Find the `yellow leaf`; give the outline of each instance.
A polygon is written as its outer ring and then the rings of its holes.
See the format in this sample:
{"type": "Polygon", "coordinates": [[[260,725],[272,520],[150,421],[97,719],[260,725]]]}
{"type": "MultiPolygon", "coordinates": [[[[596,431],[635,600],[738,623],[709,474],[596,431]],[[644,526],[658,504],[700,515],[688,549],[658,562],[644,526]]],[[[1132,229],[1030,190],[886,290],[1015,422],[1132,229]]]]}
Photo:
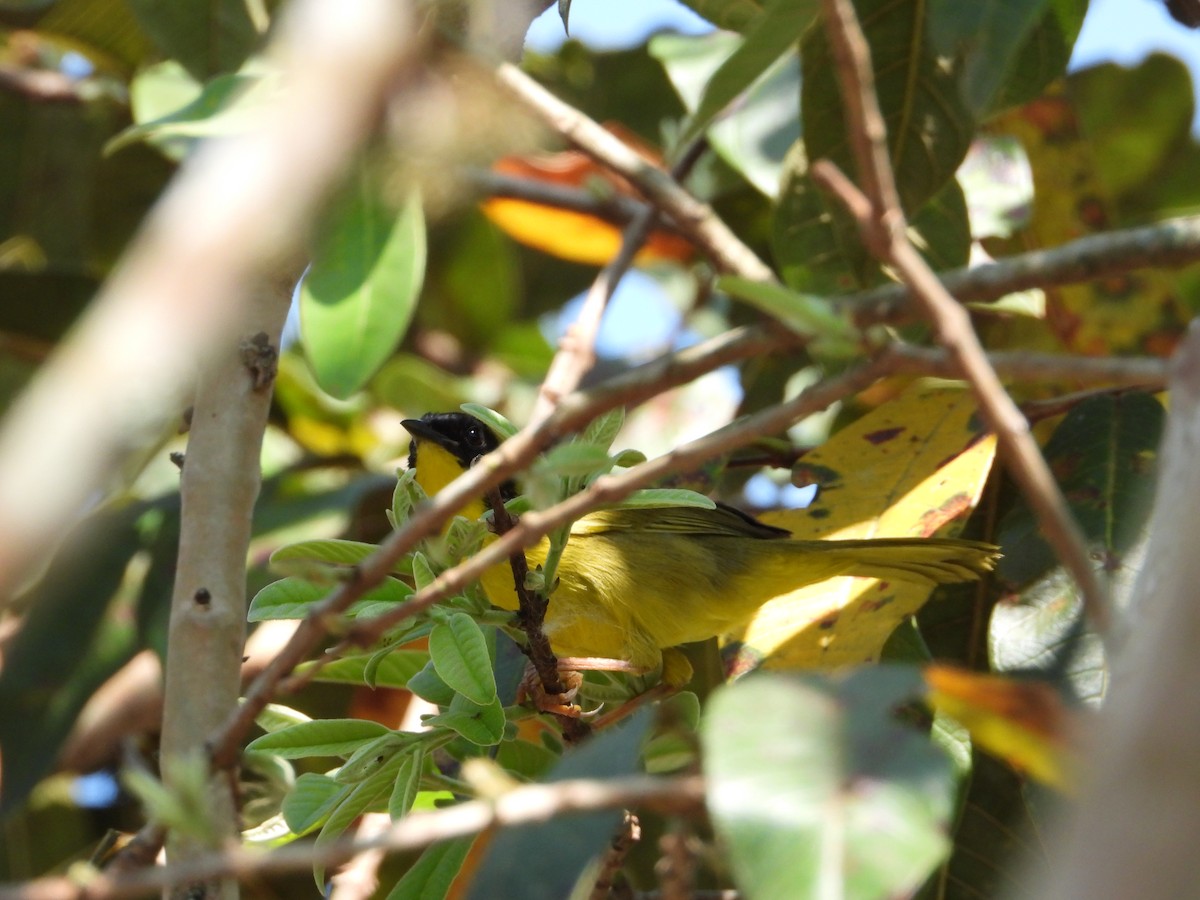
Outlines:
{"type": "MultiPolygon", "coordinates": [[[[932,536],[953,520],[964,518],[976,506],[995,457],[994,437],[983,434],[969,390],[957,383],[925,380],[916,382],[901,395],[834,435],[826,444],[807,454],[796,469],[821,486],[815,502],[806,509],[769,513],[761,517],[766,522],[789,529],[798,539],[932,536]]],[[[876,661],[891,631],[928,601],[932,587],[845,576],[795,591],[767,603],[736,639],[743,643],[732,666],[734,672],[744,671],[765,659],[769,668],[828,668],[876,661]]]]}
{"type": "Polygon", "coordinates": [[[1072,787],[1076,761],[1072,745],[1075,726],[1057,691],[1046,683],[1014,680],[1003,676],[983,674],[944,665],[929,665],[924,673],[929,692],[927,700],[933,709],[956,720],[970,732],[973,741],[984,750],[1009,762],[1014,768],[1058,789],[1068,790],[1072,787]]]}
{"type": "MultiPolygon", "coordinates": [[[[998,130],[1021,139],[1034,173],[1035,195],[1032,219],[1022,235],[1026,249],[1050,248],[1089,234],[1108,231],[1114,227],[1112,206],[1097,172],[1092,148],[1061,85],[1023,107],[1006,114],[994,125],[998,130]]],[[[1122,274],[1080,284],[1047,289],[1046,318],[1050,330],[1064,350],[1091,355],[1142,353],[1169,356],[1190,314],[1165,274],[1149,270],[1122,274]]],[[[1018,324],[1012,338],[1028,333],[1018,324]]]]}

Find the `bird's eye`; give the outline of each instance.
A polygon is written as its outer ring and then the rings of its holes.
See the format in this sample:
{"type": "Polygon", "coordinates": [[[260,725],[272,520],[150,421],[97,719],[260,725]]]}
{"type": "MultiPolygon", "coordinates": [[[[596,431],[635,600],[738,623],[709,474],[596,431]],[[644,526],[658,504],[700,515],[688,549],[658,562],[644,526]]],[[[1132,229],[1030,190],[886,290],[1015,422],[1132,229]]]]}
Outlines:
{"type": "Polygon", "coordinates": [[[485,449],[485,444],[482,429],[473,425],[466,431],[466,443],[473,449],[480,450],[485,449]]]}

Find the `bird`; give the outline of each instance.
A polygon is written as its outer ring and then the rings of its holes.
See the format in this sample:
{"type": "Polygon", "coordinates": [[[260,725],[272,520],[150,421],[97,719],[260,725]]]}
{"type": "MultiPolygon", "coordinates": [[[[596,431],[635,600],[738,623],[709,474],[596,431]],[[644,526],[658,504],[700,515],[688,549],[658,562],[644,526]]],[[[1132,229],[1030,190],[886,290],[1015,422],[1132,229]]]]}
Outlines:
{"type": "MultiPolygon", "coordinates": [[[[549,598],[543,630],[565,670],[605,669],[645,674],[663,667],[664,651],[727,633],[748,620],[767,600],[835,576],[852,575],[932,585],[977,580],[995,567],[1000,548],[988,543],[963,539],[911,537],[850,540],[802,540],[721,502],[713,507],[614,508],[595,510],[574,522],[557,568],[557,582],[549,598]]],[[[402,421],[411,438],[408,465],[426,495],[433,497],[474,462],[499,446],[497,435],[483,421],[465,412],[446,412],[402,421]]],[[[519,609],[511,568],[506,562],[487,569],[480,579],[489,603],[506,610],[519,609]]],[[[545,538],[524,552],[531,570],[544,563],[550,542],[545,538]]],[[[690,680],[690,666],[677,654],[671,656],[673,676],[664,671],[663,680],[690,680]]],[[[469,502],[457,514],[477,519],[486,509],[482,498],[469,502]]],[[[509,497],[515,492],[510,482],[501,491],[509,497]]]]}

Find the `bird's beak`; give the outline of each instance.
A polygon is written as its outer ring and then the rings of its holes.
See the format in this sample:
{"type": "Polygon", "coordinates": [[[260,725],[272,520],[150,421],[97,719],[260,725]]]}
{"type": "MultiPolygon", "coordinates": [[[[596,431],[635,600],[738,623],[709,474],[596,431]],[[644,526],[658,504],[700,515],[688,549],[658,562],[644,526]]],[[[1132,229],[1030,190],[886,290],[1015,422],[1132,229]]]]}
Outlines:
{"type": "Polygon", "coordinates": [[[434,443],[448,450],[452,450],[458,446],[458,442],[439,431],[420,419],[405,419],[400,423],[407,430],[414,440],[434,443]]]}

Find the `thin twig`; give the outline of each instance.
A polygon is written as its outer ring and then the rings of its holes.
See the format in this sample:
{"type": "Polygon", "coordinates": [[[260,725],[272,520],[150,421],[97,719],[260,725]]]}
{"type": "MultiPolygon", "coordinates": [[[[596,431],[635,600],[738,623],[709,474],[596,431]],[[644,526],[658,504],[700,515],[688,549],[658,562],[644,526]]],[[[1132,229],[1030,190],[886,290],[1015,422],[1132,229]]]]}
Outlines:
{"type": "MultiPolygon", "coordinates": [[[[567,690],[562,681],[557,658],[543,629],[547,600],[540,592],[530,592],[527,587],[528,565],[524,552],[519,550],[508,555],[518,601],[519,623],[527,638],[526,646],[522,648],[529,660],[545,694],[553,696],[562,694],[567,690]]],[[[513,529],[516,523],[506,508],[499,491],[494,489],[487,494],[497,534],[502,536],[513,529]]],[[[555,714],[567,743],[576,744],[591,734],[591,729],[581,718],[555,714]]]]}
{"type": "Polygon", "coordinates": [[[440,841],[476,834],[486,829],[544,822],[564,814],[612,808],[647,809],[669,814],[695,815],[703,808],[704,786],[701,776],[664,777],[634,776],[606,781],[583,779],[520,786],[492,800],[475,800],[432,812],[414,814],[401,819],[383,833],[358,840],[341,840],[321,847],[301,842],[268,851],[237,846],[180,865],[146,870],[113,879],[102,872],[84,884],[65,877],[52,877],[25,882],[0,885],[0,900],[116,900],[149,895],[170,886],[223,878],[249,879],[305,870],[315,865],[334,867],[362,852],[379,848],[391,853],[418,849],[440,841]]]}
{"type": "MultiPolygon", "coordinates": [[[[1016,381],[1066,382],[1127,388],[1162,389],[1167,383],[1169,367],[1167,361],[1156,357],[1087,357],[1019,351],[998,351],[986,354],[988,361],[1000,376],[1016,381]]],[[[929,348],[899,342],[888,345],[889,354],[895,365],[895,371],[958,378],[960,373],[951,354],[943,348],[929,348]]]]}
{"type": "Polygon", "coordinates": [[[607,900],[612,892],[616,876],[621,869],[629,852],[641,837],[641,827],[637,816],[626,810],[621,824],[602,860],[600,869],[589,895],[589,900],[607,900]]]}
{"type": "Polygon", "coordinates": [[[560,100],[515,66],[505,63],[497,67],[496,76],[499,83],[525,104],[555,131],[563,135],[585,153],[630,181],[691,240],[708,256],[719,270],[738,274],[756,281],[777,282],[774,272],[707,206],[678,185],[668,172],[650,162],[598,123],[560,100]]]}
{"type": "Polygon", "coordinates": [[[621,225],[627,225],[648,207],[644,201],[620,193],[602,194],[590,190],[487,170],[472,169],[465,172],[465,179],[476,189],[489,197],[514,199],[581,213],[621,225]]]}
{"type": "Polygon", "coordinates": [[[1108,633],[1111,618],[1108,592],[1098,577],[1087,550],[1085,539],[1029,430],[1027,421],[1005,391],[973,331],[968,313],[948,293],[907,239],[904,216],[898,202],[886,141],[886,128],[875,92],[869,49],[849,0],[824,0],[826,23],[847,109],[847,131],[861,178],[870,193],[865,195],[828,159],[813,163],[812,178],[840,199],[856,219],[865,244],[877,258],[892,265],[913,291],[913,295],[973,390],[985,420],[996,434],[1004,461],[1033,508],[1045,536],[1079,585],[1087,613],[1100,634],[1108,633]]]}
{"type": "MultiPolygon", "coordinates": [[[[652,205],[647,205],[636,215],[623,232],[620,248],[615,256],[600,270],[589,289],[577,319],[568,329],[562,340],[541,387],[529,424],[534,425],[550,415],[561,398],[577,388],[583,377],[595,363],[595,345],[605,310],[621,279],[633,263],[634,258],[658,223],[658,210],[652,205]]],[[[673,180],[682,180],[697,162],[707,146],[706,140],[700,139],[691,143],[672,167],[670,175],[673,180]]]]}

